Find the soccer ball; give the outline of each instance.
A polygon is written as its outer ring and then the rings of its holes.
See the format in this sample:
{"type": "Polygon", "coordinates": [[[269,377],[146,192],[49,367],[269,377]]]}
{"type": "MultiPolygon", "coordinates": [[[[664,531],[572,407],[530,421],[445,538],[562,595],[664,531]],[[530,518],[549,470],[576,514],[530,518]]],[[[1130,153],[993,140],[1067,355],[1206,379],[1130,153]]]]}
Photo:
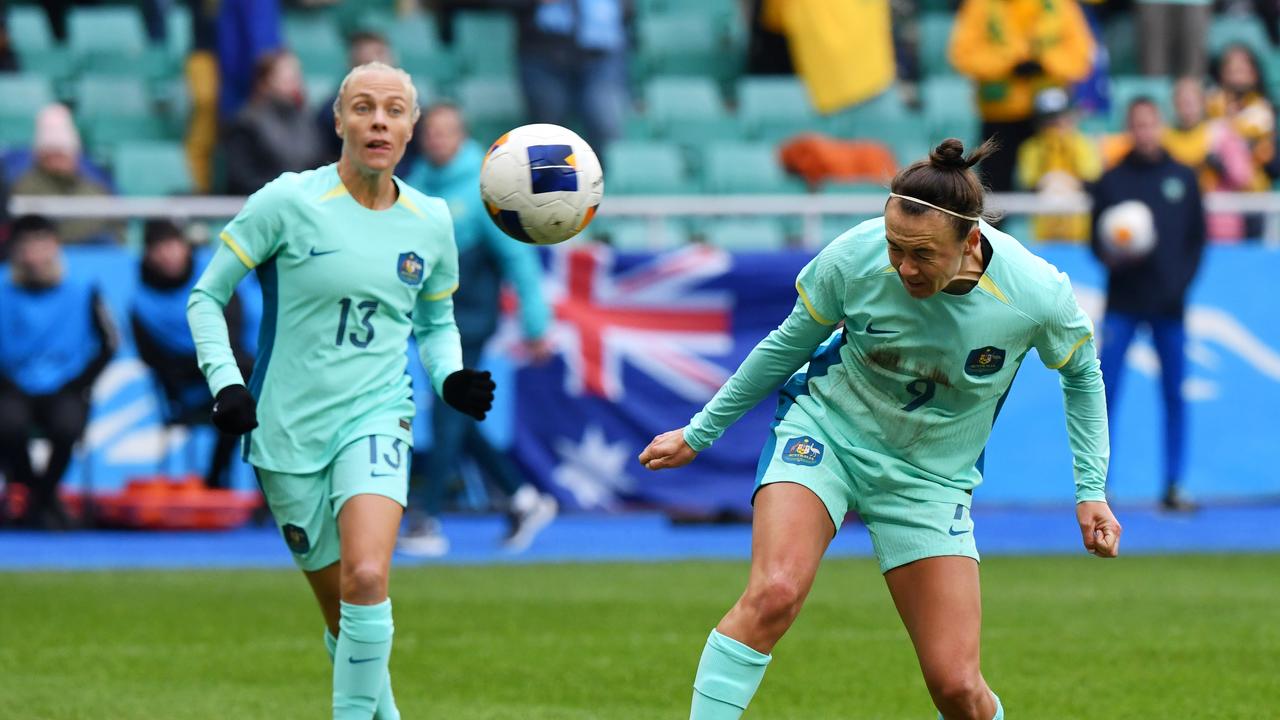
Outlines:
{"type": "Polygon", "coordinates": [[[1146,204],[1137,200],[1129,200],[1108,208],[1099,216],[1099,228],[1102,243],[1108,255],[1117,259],[1132,260],[1140,259],[1150,253],[1157,241],[1152,212],[1146,204]]]}
{"type": "Polygon", "coordinates": [[[491,219],[506,234],[522,242],[539,245],[560,243],[576,235],[592,221],[603,194],[603,174],[598,158],[589,145],[571,130],[552,124],[532,124],[515,128],[496,140],[486,154],[480,174],[480,190],[491,219]]]}

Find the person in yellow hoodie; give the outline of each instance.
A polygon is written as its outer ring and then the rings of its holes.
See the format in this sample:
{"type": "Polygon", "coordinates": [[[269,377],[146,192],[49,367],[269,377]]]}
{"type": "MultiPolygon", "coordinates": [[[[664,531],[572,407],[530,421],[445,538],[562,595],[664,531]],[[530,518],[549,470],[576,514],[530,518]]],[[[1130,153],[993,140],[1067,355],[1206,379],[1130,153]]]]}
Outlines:
{"type": "Polygon", "coordinates": [[[1083,14],[1076,0],[964,0],[959,9],[949,46],[949,60],[957,70],[975,81],[983,137],[996,137],[1002,149],[983,163],[983,176],[992,191],[1007,191],[1013,188],[1015,159],[1018,147],[1035,132],[1034,100],[1037,92],[1050,87],[1064,88],[1085,78],[1089,73],[1094,55],[1095,44],[1083,14]]]}
{"type": "MultiPolygon", "coordinates": [[[[1101,158],[1096,144],[1078,129],[1067,92],[1059,88],[1049,88],[1038,94],[1035,103],[1039,130],[1017,149],[1017,180],[1021,189],[1038,192],[1042,195],[1057,195],[1083,191],[1086,184],[1097,180],[1102,171],[1101,158]]],[[[1070,215],[1039,215],[1034,218],[1034,237],[1038,240],[1081,242],[1088,239],[1089,219],[1087,214],[1070,215]]]]}

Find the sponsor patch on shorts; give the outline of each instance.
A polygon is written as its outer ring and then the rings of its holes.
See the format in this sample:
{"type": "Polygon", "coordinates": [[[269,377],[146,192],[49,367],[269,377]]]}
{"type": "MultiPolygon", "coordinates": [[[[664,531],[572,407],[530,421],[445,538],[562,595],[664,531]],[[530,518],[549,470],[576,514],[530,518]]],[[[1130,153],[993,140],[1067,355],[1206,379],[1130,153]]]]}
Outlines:
{"type": "Polygon", "coordinates": [[[792,464],[804,466],[815,466],[820,463],[824,449],[823,444],[809,436],[801,436],[789,439],[784,446],[781,457],[783,461],[792,464]]]}

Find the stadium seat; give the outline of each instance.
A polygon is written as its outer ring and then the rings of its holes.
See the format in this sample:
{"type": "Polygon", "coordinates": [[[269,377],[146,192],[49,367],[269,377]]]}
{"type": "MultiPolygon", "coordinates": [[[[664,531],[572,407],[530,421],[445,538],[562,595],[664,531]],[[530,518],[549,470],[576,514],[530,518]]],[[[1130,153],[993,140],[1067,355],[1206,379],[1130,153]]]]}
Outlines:
{"type": "Polygon", "coordinates": [[[0,104],[0,146],[30,146],[34,132],[34,122],[36,115],[41,109],[55,100],[52,85],[48,78],[26,73],[0,74],[0,98],[5,99],[0,104]]]}
{"type": "Polygon", "coordinates": [[[342,76],[318,75],[306,74],[303,82],[306,105],[313,110],[318,109],[320,105],[331,102],[339,87],[342,76]]]}
{"type": "Polygon", "coordinates": [[[957,73],[948,59],[948,51],[954,19],[953,13],[943,12],[929,12],[919,18],[919,33],[918,48],[920,67],[922,77],[949,76],[957,73]]]}
{"type": "Polygon", "coordinates": [[[752,252],[771,252],[785,249],[787,245],[786,234],[777,220],[758,218],[720,220],[707,224],[704,230],[706,239],[709,244],[731,251],[752,252]]]}
{"type": "Polygon", "coordinates": [[[686,174],[685,165],[678,147],[669,143],[623,140],[613,142],[605,149],[605,163],[607,192],[622,194],[647,194],[670,195],[685,194],[696,191],[686,174]]]}
{"type": "Polygon", "coordinates": [[[286,45],[299,59],[304,73],[310,75],[327,75],[341,77],[347,71],[347,55],[344,41],[336,26],[324,12],[301,11],[287,14],[284,20],[284,34],[286,45]]]}
{"type": "Polygon", "coordinates": [[[1172,121],[1172,80],[1166,77],[1130,76],[1113,76],[1110,81],[1112,126],[1118,130],[1124,127],[1129,104],[1135,99],[1142,96],[1152,97],[1160,108],[1166,123],[1172,121]]]}
{"type": "Polygon", "coordinates": [[[8,36],[14,50],[25,59],[28,53],[46,51],[54,47],[55,43],[48,20],[47,13],[38,5],[11,5],[6,14],[8,36]]]}
{"type": "Polygon", "coordinates": [[[454,47],[465,72],[473,76],[515,76],[515,64],[516,26],[513,18],[509,13],[465,11],[457,14],[454,21],[454,47]]]}
{"type": "Polygon", "coordinates": [[[890,122],[879,122],[864,120],[850,127],[847,137],[858,140],[869,140],[883,143],[890,149],[899,168],[921,159],[927,155],[930,149],[930,132],[928,123],[922,115],[909,114],[890,122]]]}
{"type": "Polygon", "coordinates": [[[701,165],[704,175],[704,187],[708,193],[795,193],[804,191],[804,185],[800,180],[789,177],[779,162],[776,147],[770,144],[738,142],[719,142],[707,146],[704,151],[701,165]]]}
{"type": "Polygon", "coordinates": [[[628,217],[609,220],[596,229],[592,230],[605,217],[598,220],[589,227],[589,237],[603,241],[621,251],[636,252],[665,250],[683,245],[688,242],[688,233],[680,224],[671,220],[663,220],[654,225],[645,219],[628,217]]]}
{"type": "Polygon", "coordinates": [[[848,136],[856,129],[870,124],[886,126],[901,120],[910,114],[897,88],[891,86],[888,90],[826,118],[824,123],[829,133],[839,136],[848,136]]]}
{"type": "Polygon", "coordinates": [[[651,80],[645,87],[646,114],[653,126],[656,136],[691,145],[737,136],[737,121],[727,114],[715,83],[708,77],[663,77],[651,80]]]}
{"type": "Polygon", "coordinates": [[[107,116],[114,117],[143,118],[152,114],[153,110],[144,80],[134,77],[101,76],[94,74],[82,75],[75,85],[75,110],[78,119],[107,116]]]}
{"type": "Polygon", "coordinates": [[[822,246],[828,244],[847,231],[855,227],[862,222],[878,216],[876,215],[825,215],[821,222],[822,246]]]}
{"type": "Polygon", "coordinates": [[[1251,49],[1261,64],[1266,64],[1268,58],[1273,54],[1269,40],[1261,20],[1254,15],[1229,13],[1215,16],[1210,26],[1208,36],[1208,49],[1211,57],[1217,58],[1229,45],[1241,44],[1251,49]]]}
{"type": "Polygon", "coordinates": [[[959,77],[932,77],[921,83],[921,93],[924,109],[924,117],[927,124],[926,142],[933,144],[947,137],[959,137],[968,145],[973,143],[980,133],[980,120],[977,113],[976,100],[971,83],[959,77]]]}
{"type": "Polygon", "coordinates": [[[120,145],[113,154],[113,169],[117,188],[121,194],[132,196],[152,196],[186,194],[192,192],[193,185],[183,145],[176,142],[127,142],[120,145]]]}
{"type": "Polygon", "coordinates": [[[458,71],[457,62],[454,57],[440,41],[438,29],[432,16],[425,13],[415,13],[398,19],[388,30],[387,37],[402,67],[414,77],[415,81],[423,77],[438,86],[455,79],[458,71]]]}
{"type": "Polygon", "coordinates": [[[1136,24],[1131,13],[1117,13],[1108,18],[1104,25],[1103,39],[1108,51],[1110,73],[1114,75],[1126,75],[1135,74],[1139,71],[1138,62],[1138,44],[1136,24]]]}
{"type": "Polygon", "coordinates": [[[175,3],[170,8],[166,17],[166,38],[168,55],[179,65],[191,50],[193,40],[192,35],[192,20],[189,7],[185,4],[175,3]]]}
{"type": "Polygon", "coordinates": [[[129,70],[130,62],[141,63],[147,44],[143,22],[139,9],[131,5],[105,5],[93,7],[72,7],[68,15],[68,45],[78,67],[100,73],[129,70]]]}
{"type": "Polygon", "coordinates": [[[456,96],[466,118],[472,137],[482,144],[488,144],[512,128],[523,124],[525,115],[523,97],[516,81],[509,77],[473,77],[462,81],[456,88],[456,96]]]}
{"type": "Polygon", "coordinates": [[[738,115],[743,135],[752,139],[774,142],[780,141],[800,132],[816,130],[820,127],[820,118],[813,108],[807,91],[800,79],[794,76],[759,76],[742,78],[738,84],[738,115]]]}

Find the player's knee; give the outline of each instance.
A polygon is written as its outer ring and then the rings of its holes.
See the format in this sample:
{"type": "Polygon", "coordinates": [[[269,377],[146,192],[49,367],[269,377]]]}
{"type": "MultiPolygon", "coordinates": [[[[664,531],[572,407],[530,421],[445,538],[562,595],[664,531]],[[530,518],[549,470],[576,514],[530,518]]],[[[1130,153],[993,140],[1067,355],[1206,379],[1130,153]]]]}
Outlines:
{"type": "Polygon", "coordinates": [[[381,563],[374,561],[362,561],[353,563],[343,568],[342,579],[342,595],[344,599],[352,598],[357,599],[376,599],[386,594],[388,575],[387,568],[381,563]]]}
{"type": "Polygon", "coordinates": [[[971,671],[963,668],[944,668],[926,674],[926,682],[932,696],[938,704],[957,711],[968,708],[975,708],[979,705],[986,690],[980,674],[975,670],[971,671]]]}
{"type": "Polygon", "coordinates": [[[770,576],[749,588],[745,599],[748,607],[763,623],[789,623],[798,613],[805,595],[805,587],[797,579],[786,574],[779,573],[770,576]]]}

